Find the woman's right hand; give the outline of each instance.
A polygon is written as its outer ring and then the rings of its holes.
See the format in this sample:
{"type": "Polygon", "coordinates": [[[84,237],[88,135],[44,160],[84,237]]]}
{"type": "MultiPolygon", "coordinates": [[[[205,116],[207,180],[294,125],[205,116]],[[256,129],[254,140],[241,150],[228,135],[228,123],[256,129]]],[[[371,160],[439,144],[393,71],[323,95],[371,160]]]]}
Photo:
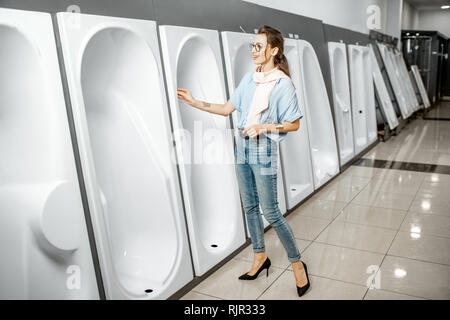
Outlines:
{"type": "Polygon", "coordinates": [[[178,88],[177,91],[178,98],[183,100],[188,104],[192,106],[195,104],[196,100],[192,95],[189,90],[185,89],[182,89],[178,88]]]}

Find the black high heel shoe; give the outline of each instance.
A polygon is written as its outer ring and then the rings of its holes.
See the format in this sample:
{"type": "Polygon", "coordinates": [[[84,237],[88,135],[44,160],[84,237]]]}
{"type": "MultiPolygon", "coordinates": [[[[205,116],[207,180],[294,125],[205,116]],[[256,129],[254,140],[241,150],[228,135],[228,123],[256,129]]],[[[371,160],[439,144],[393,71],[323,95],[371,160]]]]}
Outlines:
{"type": "Polygon", "coordinates": [[[254,275],[251,276],[246,273],[240,276],[239,279],[242,280],[253,280],[257,278],[259,274],[262,270],[267,269],[267,277],[268,275],[270,265],[271,267],[271,262],[269,258],[267,257],[263,264],[254,275]]]}
{"type": "Polygon", "coordinates": [[[306,292],[310,287],[310,283],[306,264],[302,262],[306,275],[308,283],[305,285],[301,287],[297,286],[297,288],[298,296],[300,297],[306,293],[306,292]]]}

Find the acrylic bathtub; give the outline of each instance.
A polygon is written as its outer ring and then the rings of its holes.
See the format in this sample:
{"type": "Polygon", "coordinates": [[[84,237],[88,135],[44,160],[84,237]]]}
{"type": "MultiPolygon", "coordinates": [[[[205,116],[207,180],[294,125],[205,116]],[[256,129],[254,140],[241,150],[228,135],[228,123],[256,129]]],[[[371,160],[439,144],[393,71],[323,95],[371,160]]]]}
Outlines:
{"type": "Polygon", "coordinates": [[[0,8],[0,205],[0,299],[99,299],[98,291],[77,174],[59,68],[53,28],[50,14],[0,8]]]}
{"type": "MultiPolygon", "coordinates": [[[[225,31],[221,32],[223,49],[224,49],[224,59],[226,68],[228,85],[230,97],[239,84],[240,81],[247,72],[254,72],[256,66],[253,62],[251,52],[249,48],[249,43],[252,43],[255,35],[247,33],[231,32],[225,31]]],[[[233,128],[237,128],[239,116],[239,112],[237,111],[232,113],[233,128]]]]}
{"type": "Polygon", "coordinates": [[[395,70],[395,72],[398,78],[405,96],[408,103],[409,108],[412,113],[417,110],[418,106],[414,91],[409,86],[410,84],[408,75],[404,73],[398,58],[398,55],[390,49],[389,54],[393,63],[395,70]]]}
{"type": "Polygon", "coordinates": [[[366,46],[362,48],[363,53],[364,75],[364,81],[366,96],[365,94],[366,103],[367,127],[368,145],[374,143],[378,138],[377,121],[376,117],[375,96],[373,76],[372,67],[372,63],[370,55],[370,47],[366,46]]]}
{"type": "Polygon", "coordinates": [[[411,71],[418,88],[425,108],[429,108],[431,105],[430,101],[419,70],[417,65],[412,65],[411,67],[411,71]]]}
{"type": "Polygon", "coordinates": [[[346,47],[345,43],[329,42],[328,47],[332,84],[334,108],[334,112],[339,149],[341,167],[354,157],[353,124],[352,125],[351,103],[349,81],[346,47]]]}
{"type": "Polygon", "coordinates": [[[68,84],[90,212],[92,217],[100,263],[107,299],[165,299],[193,279],[193,273],[182,205],[173,152],[168,111],[166,103],[157,35],[156,22],[149,21],[70,13],[57,13],[57,19],[60,32],[68,84]]]}
{"type": "Polygon", "coordinates": [[[398,52],[394,52],[395,56],[400,73],[402,76],[403,81],[406,87],[411,103],[413,110],[416,111],[420,109],[420,105],[416,96],[416,93],[410,77],[408,72],[406,66],[402,53],[398,52]]]}
{"type": "Polygon", "coordinates": [[[415,96],[419,104],[420,109],[421,108],[425,108],[425,102],[424,102],[422,97],[420,91],[413,74],[412,70],[411,69],[408,73],[409,78],[414,91],[415,96]]]}
{"type": "MultiPolygon", "coordinates": [[[[227,80],[230,96],[231,96],[243,77],[248,72],[254,72],[256,66],[253,62],[251,52],[248,44],[253,42],[254,35],[244,33],[223,31],[221,32],[222,38],[222,43],[224,51],[224,57],[227,76],[227,80]]],[[[284,214],[286,213],[286,203],[283,184],[283,176],[281,168],[279,164],[277,172],[277,193],[280,211],[284,214]]],[[[235,110],[232,114],[233,124],[234,128],[237,128],[237,121],[239,118],[239,112],[235,110]]],[[[270,223],[263,217],[264,227],[270,223]]],[[[278,162],[280,164],[280,158],[278,162]]]]}
{"type": "Polygon", "coordinates": [[[388,76],[391,84],[403,119],[407,119],[413,112],[409,106],[409,104],[407,100],[401,84],[399,79],[396,74],[395,67],[388,49],[384,44],[377,43],[384,65],[387,71],[388,76]]]}
{"type": "Polygon", "coordinates": [[[375,111],[373,83],[370,57],[368,47],[353,45],[348,45],[349,67],[351,87],[352,105],[352,112],[355,154],[358,154],[366,148],[370,144],[375,141],[377,136],[375,111]]]}
{"type": "Polygon", "coordinates": [[[380,105],[381,109],[383,112],[384,117],[388,124],[391,130],[395,129],[399,125],[398,119],[391,100],[385,83],[382,75],[372,46],[370,46],[370,53],[372,65],[372,71],[374,84],[380,105]]]}
{"type": "Polygon", "coordinates": [[[172,26],[160,26],[160,32],[169,96],[171,114],[177,142],[177,152],[189,233],[195,272],[199,277],[230,254],[245,242],[245,230],[234,164],[233,136],[228,117],[205,112],[188,105],[177,97],[177,88],[188,89],[196,99],[213,103],[225,103],[226,99],[224,78],[218,31],[195,28],[172,26]]]}
{"type": "Polygon", "coordinates": [[[392,49],[393,48],[387,48],[387,56],[388,58],[391,62],[392,70],[398,81],[400,90],[401,90],[403,95],[405,98],[409,112],[412,114],[415,110],[414,103],[412,100],[411,96],[411,92],[409,90],[407,85],[407,81],[404,79],[404,75],[401,70],[396,56],[392,49]]]}
{"type": "Polygon", "coordinates": [[[298,40],[300,68],[300,77],[302,85],[301,98],[306,107],[306,111],[309,137],[315,190],[339,173],[339,162],[334,125],[327,93],[321,69],[315,52],[311,44],[304,40],[298,40]]]}
{"type": "Polygon", "coordinates": [[[309,140],[308,126],[309,116],[307,112],[302,92],[303,88],[301,80],[299,55],[298,40],[290,39],[284,39],[284,53],[288,61],[291,78],[296,89],[299,106],[304,116],[300,121],[300,126],[298,130],[293,132],[289,132],[285,138],[280,142],[281,158],[281,162],[284,180],[284,186],[288,210],[294,207],[308,196],[314,191],[314,186],[311,155],[309,140]]]}

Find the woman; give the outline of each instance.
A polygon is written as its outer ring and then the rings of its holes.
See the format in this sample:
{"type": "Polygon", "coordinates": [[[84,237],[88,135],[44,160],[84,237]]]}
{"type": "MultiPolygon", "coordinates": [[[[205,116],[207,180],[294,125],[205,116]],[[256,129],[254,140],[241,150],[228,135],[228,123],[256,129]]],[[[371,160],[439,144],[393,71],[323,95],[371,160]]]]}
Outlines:
{"type": "Polygon", "coordinates": [[[248,72],[242,79],[238,87],[226,104],[216,104],[195,100],[187,89],[177,89],[178,97],[193,107],[216,114],[227,116],[236,109],[240,112],[240,116],[236,138],[235,155],[237,180],[251,238],[254,252],[254,258],[251,270],[238,278],[242,280],[254,280],[262,270],[267,269],[267,275],[271,263],[265,252],[263,223],[259,210],[260,203],[265,217],[277,233],[288,255],[288,259],[292,264],[297,287],[298,295],[302,296],[310,286],[306,265],[300,259],[300,254],[292,230],[279,210],[277,196],[277,165],[278,156],[277,142],[281,141],[288,132],[299,130],[299,121],[303,116],[299,108],[294,86],[290,78],[288,63],[283,53],[284,47],[284,41],[281,32],[265,24],[259,30],[250,46],[253,57],[253,61],[257,66],[254,72],[248,72]]]}

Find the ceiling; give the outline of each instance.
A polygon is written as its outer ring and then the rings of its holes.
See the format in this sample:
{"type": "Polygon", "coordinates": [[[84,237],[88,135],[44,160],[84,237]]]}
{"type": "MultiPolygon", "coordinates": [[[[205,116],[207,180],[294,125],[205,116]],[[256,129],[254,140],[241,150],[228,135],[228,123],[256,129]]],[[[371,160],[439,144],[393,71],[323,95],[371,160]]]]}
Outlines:
{"type": "MultiPolygon", "coordinates": [[[[443,5],[450,5],[450,0],[404,0],[414,7],[419,10],[432,10],[439,9],[443,5]]],[[[450,9],[445,9],[449,10],[450,13],[450,9]]]]}

